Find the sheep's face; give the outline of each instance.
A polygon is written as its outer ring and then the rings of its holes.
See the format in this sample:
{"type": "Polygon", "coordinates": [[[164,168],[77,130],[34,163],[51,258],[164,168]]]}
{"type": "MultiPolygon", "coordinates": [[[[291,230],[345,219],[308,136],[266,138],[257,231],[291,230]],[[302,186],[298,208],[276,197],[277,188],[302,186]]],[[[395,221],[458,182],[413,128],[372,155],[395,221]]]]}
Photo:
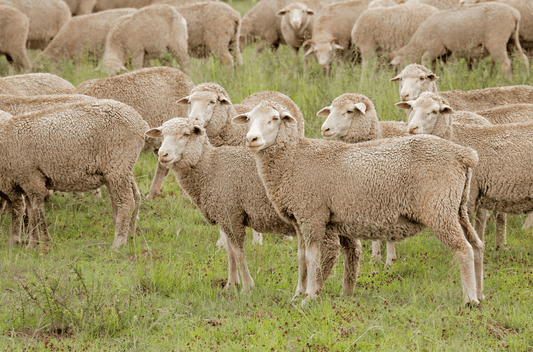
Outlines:
{"type": "Polygon", "coordinates": [[[405,75],[401,73],[390,81],[399,81],[399,90],[400,96],[402,101],[406,101],[415,100],[420,96],[420,94],[426,91],[436,91],[436,86],[434,82],[439,78],[434,74],[429,74],[421,70],[417,70],[405,75]]]}
{"type": "Polygon", "coordinates": [[[213,116],[214,111],[217,104],[227,105],[232,103],[224,97],[219,97],[218,93],[211,92],[202,91],[198,92],[195,92],[189,96],[179,99],[177,104],[188,105],[189,108],[188,113],[188,117],[193,123],[203,127],[203,128],[207,128],[213,116]]]}
{"type": "Polygon", "coordinates": [[[328,41],[318,41],[312,44],[311,48],[306,52],[306,56],[312,53],[314,53],[316,59],[319,64],[325,69],[328,67],[333,54],[334,54],[335,50],[343,50],[343,47],[335,43],[335,39],[328,41]]]}
{"type": "Polygon", "coordinates": [[[310,20],[309,16],[314,15],[314,12],[305,5],[305,4],[297,2],[293,2],[283,9],[279,11],[276,15],[279,17],[288,16],[290,25],[297,30],[301,28],[306,28],[310,20]]]}
{"type": "Polygon", "coordinates": [[[432,93],[423,93],[416,101],[401,102],[396,104],[397,107],[405,109],[412,109],[410,120],[408,123],[408,129],[410,134],[435,134],[437,122],[445,115],[453,113],[453,109],[434,98],[432,93]]]}
{"type": "Polygon", "coordinates": [[[324,108],[317,113],[318,116],[326,116],[327,118],[323,124],[321,130],[322,136],[326,139],[341,138],[347,135],[350,129],[353,120],[359,119],[365,115],[366,109],[366,105],[361,102],[356,103],[352,102],[345,102],[341,104],[336,104],[335,103],[330,106],[324,108]]]}
{"type": "Polygon", "coordinates": [[[249,128],[246,138],[246,147],[253,152],[257,152],[267,148],[275,144],[281,125],[284,123],[297,124],[296,120],[286,111],[281,112],[271,107],[264,104],[260,104],[248,113],[239,115],[233,118],[233,123],[238,124],[247,124],[249,128]]]}

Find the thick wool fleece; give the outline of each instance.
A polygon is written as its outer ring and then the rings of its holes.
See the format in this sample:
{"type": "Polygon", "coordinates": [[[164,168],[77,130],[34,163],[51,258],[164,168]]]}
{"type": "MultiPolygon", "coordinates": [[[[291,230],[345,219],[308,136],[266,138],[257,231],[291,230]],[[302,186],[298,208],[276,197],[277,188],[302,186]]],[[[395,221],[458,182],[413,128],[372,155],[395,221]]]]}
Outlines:
{"type": "Polygon", "coordinates": [[[73,93],[75,87],[68,81],[58,76],[47,73],[33,73],[29,74],[17,75],[0,78],[0,94],[8,94],[22,96],[44,95],[51,94],[68,94],[73,93]]]}

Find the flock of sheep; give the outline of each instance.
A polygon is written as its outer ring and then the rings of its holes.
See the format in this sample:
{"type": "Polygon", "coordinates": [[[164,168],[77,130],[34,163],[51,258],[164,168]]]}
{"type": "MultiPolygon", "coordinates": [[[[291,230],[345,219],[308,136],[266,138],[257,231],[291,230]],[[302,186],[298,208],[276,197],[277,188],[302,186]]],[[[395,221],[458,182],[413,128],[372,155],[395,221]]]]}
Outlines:
{"type": "MultiPolygon", "coordinates": [[[[304,302],[318,294],[342,251],[345,258],[343,293],[351,293],[359,271],[362,238],[373,240],[373,258],[381,258],[380,242],[387,241],[387,264],[397,259],[393,243],[414,235],[427,227],[456,255],[460,268],[465,303],[476,304],[483,299],[483,237],[489,209],[497,214],[496,246],[506,243],[506,215],[533,212],[533,86],[516,86],[468,91],[437,92],[435,73],[420,64],[409,64],[391,81],[399,81],[399,107],[406,110],[407,122],[379,121],[373,102],[362,94],[344,93],[316,114],[327,118],[321,129],[323,140],[304,138],[304,116],[289,96],[268,90],[250,95],[240,104],[233,104],[225,88],[215,83],[194,84],[182,70],[166,67],[146,68],[106,78],[89,80],[76,87],[56,75],[37,73],[0,78],[0,130],[4,136],[0,145],[0,197],[10,215],[9,245],[21,244],[26,213],[29,248],[40,247],[46,251],[51,238],[47,229],[44,204],[51,191],[78,192],[108,187],[115,225],[114,248],[122,246],[135,231],[141,197],[132,172],[142,148],[155,152],[159,159],[148,197],[159,195],[165,176],[172,170],[182,190],[199,209],[208,223],[220,227],[220,244],[226,247],[228,258],[228,289],[241,283],[245,290],[254,286],[244,255],[245,228],[249,226],[260,241],[263,231],[298,237],[298,282],[295,295],[305,294],[304,302]],[[475,215],[474,227],[469,221],[475,215]]],[[[17,10],[27,27],[24,46],[48,44],[40,56],[54,59],[71,58],[88,49],[98,52],[105,46],[103,65],[115,72],[124,68],[127,54],[136,68],[158,50],[150,51],[146,45],[169,47],[185,67],[193,41],[202,42],[205,50],[215,52],[229,65],[234,63],[228,48],[234,49],[240,62],[239,44],[261,36],[264,44],[274,46],[284,41],[297,54],[299,46],[310,45],[305,57],[314,52],[321,65],[325,52],[349,48],[337,32],[352,7],[363,13],[347,32],[356,39],[367,19],[381,23],[428,10],[426,18],[446,18],[447,22],[461,17],[453,11],[503,15],[511,13],[509,34],[496,25],[476,26],[501,35],[481,43],[480,54],[487,49],[510,74],[506,53],[509,37],[521,53],[519,37],[526,38],[519,28],[520,13],[507,5],[489,3],[438,12],[419,0],[388,7],[393,1],[372,1],[373,9],[367,9],[370,1],[361,0],[341,2],[312,8],[310,3],[262,0],[242,19],[228,15],[226,25],[216,28],[215,16],[210,20],[208,6],[230,7],[218,2],[203,2],[176,9],[170,5],[150,5],[153,1],[137,0],[138,9],[115,9],[71,18],[70,11],[56,33],[39,36],[32,32],[31,15],[23,5],[43,3],[29,0],[0,0],[12,5],[0,7],[0,15],[17,10]],[[503,43],[504,58],[492,50],[488,42],[503,43]],[[266,9],[282,3],[270,19],[266,9]],[[325,18],[336,19],[336,25],[321,20],[325,18]],[[376,21],[378,13],[390,15],[376,21]],[[190,29],[203,27],[197,34],[190,29]]],[[[430,30],[408,32],[396,27],[393,47],[379,42],[388,38],[379,32],[377,23],[373,21],[374,49],[397,50],[394,59],[409,57],[414,47],[426,45],[423,35],[431,35],[430,30]]],[[[108,9],[115,1],[67,1],[75,14],[108,9]]],[[[437,28],[434,21],[400,19],[399,25],[437,28]]],[[[429,60],[441,56],[436,48],[440,38],[422,55],[429,60]]],[[[29,61],[2,49],[18,65],[27,69],[29,61]]],[[[523,226],[528,228],[533,222],[531,215],[523,226]]],[[[455,3],[442,0],[439,5],[455,3]]]]}

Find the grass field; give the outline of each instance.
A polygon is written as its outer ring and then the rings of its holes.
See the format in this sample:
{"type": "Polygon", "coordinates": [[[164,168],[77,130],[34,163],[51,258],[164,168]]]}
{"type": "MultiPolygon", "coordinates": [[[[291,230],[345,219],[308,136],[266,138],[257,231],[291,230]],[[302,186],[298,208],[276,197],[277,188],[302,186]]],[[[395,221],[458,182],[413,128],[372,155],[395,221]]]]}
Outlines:
{"type": "MultiPolygon", "coordinates": [[[[361,273],[353,296],[341,297],[342,256],[318,298],[304,307],[290,301],[296,286],[297,267],[296,258],[297,244],[278,235],[265,235],[264,246],[251,244],[251,233],[246,244],[246,256],[256,287],[248,294],[223,289],[227,276],[227,258],[224,250],[217,249],[218,227],[208,226],[190,201],[179,197],[179,187],[170,174],[163,187],[163,197],[142,202],[136,237],[120,250],[110,249],[114,231],[109,200],[105,188],[101,200],[90,194],[55,194],[46,205],[47,221],[53,241],[50,253],[42,255],[37,251],[7,246],[8,216],[3,213],[0,219],[0,351],[356,351],[445,351],[533,351],[533,243],[530,232],[521,230],[525,216],[508,216],[508,245],[500,251],[494,251],[494,227],[489,225],[486,237],[485,264],[485,300],[478,308],[463,307],[459,267],[453,255],[428,230],[397,245],[398,261],[389,268],[370,263],[370,242],[364,242],[361,273]]],[[[306,119],[306,136],[319,138],[322,119],[315,114],[343,92],[356,92],[370,96],[382,120],[402,120],[406,114],[392,105],[398,100],[397,85],[389,81],[395,73],[378,60],[364,71],[358,66],[335,67],[331,80],[324,77],[319,66],[313,62],[304,74],[301,60],[295,63],[289,50],[283,46],[277,53],[265,52],[257,56],[250,46],[243,52],[244,66],[230,71],[212,58],[206,61],[192,59],[188,73],[195,84],[211,80],[225,86],[234,104],[256,91],[275,90],[287,94],[300,106],[306,119]]],[[[471,89],[514,84],[533,84],[533,80],[518,63],[514,64],[514,82],[506,81],[498,68],[491,71],[491,60],[483,60],[468,72],[465,62],[453,60],[443,67],[437,67],[439,90],[471,89]]],[[[37,69],[59,75],[76,84],[102,75],[91,60],[83,59],[37,69]]],[[[147,194],[156,164],[154,155],[142,153],[134,171],[141,193],[147,194]]],[[[0,75],[12,73],[3,58],[0,62],[0,75]]],[[[243,11],[251,4],[235,1],[233,5],[243,11]]]]}

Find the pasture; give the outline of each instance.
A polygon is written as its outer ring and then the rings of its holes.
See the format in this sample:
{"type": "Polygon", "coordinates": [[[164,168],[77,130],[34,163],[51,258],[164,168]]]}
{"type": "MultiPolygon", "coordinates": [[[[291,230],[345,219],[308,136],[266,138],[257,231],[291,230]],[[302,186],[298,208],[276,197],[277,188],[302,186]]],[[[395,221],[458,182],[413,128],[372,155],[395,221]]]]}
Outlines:
{"type": "MultiPolygon", "coordinates": [[[[143,196],[136,236],[118,250],[110,249],[114,230],[109,199],[105,187],[101,199],[88,192],[81,194],[58,193],[52,196],[46,206],[47,221],[53,241],[48,254],[7,245],[9,215],[1,214],[0,222],[0,351],[357,351],[444,351],[533,351],[533,242],[531,233],[520,229],[526,216],[509,216],[507,232],[508,244],[498,252],[494,248],[494,226],[489,224],[484,260],[485,300],[476,308],[464,308],[458,264],[450,251],[426,231],[397,245],[398,261],[388,268],[381,263],[370,263],[371,242],[364,242],[360,275],[353,296],[340,296],[343,268],[342,255],[318,298],[305,306],[291,300],[296,286],[297,266],[297,243],[276,235],[265,234],[263,246],[252,244],[251,230],[246,243],[246,258],[256,286],[250,293],[223,290],[228,273],[226,252],[215,245],[219,235],[218,227],[207,225],[199,212],[186,197],[180,197],[180,190],[171,173],[166,180],[160,197],[154,200],[145,199],[156,165],[155,155],[142,152],[133,173],[143,196]]],[[[205,61],[192,59],[187,73],[195,84],[212,81],[223,85],[235,105],[254,92],[274,90],[289,95],[301,109],[306,120],[306,137],[320,138],[320,127],[324,119],[315,114],[340,94],[350,92],[365,94],[373,101],[381,120],[403,120],[406,113],[393,105],[399,101],[397,84],[388,80],[396,74],[383,62],[375,60],[363,71],[359,65],[334,66],[331,79],[325,78],[319,65],[313,60],[305,73],[301,58],[296,62],[288,48],[256,54],[251,46],[243,51],[243,66],[230,70],[212,57],[205,61]]],[[[477,63],[470,72],[464,60],[449,60],[446,66],[436,66],[438,90],[470,89],[519,84],[533,85],[533,79],[519,62],[513,61],[514,81],[508,81],[497,67],[492,71],[489,58],[477,63]]],[[[35,70],[60,75],[75,85],[104,75],[90,57],[79,60],[47,65],[35,70]]],[[[0,61],[0,75],[5,76],[13,73],[4,58],[0,61]]],[[[252,3],[234,1],[232,5],[243,13],[252,3]]],[[[29,51],[31,61],[39,52],[29,51]]]]}

